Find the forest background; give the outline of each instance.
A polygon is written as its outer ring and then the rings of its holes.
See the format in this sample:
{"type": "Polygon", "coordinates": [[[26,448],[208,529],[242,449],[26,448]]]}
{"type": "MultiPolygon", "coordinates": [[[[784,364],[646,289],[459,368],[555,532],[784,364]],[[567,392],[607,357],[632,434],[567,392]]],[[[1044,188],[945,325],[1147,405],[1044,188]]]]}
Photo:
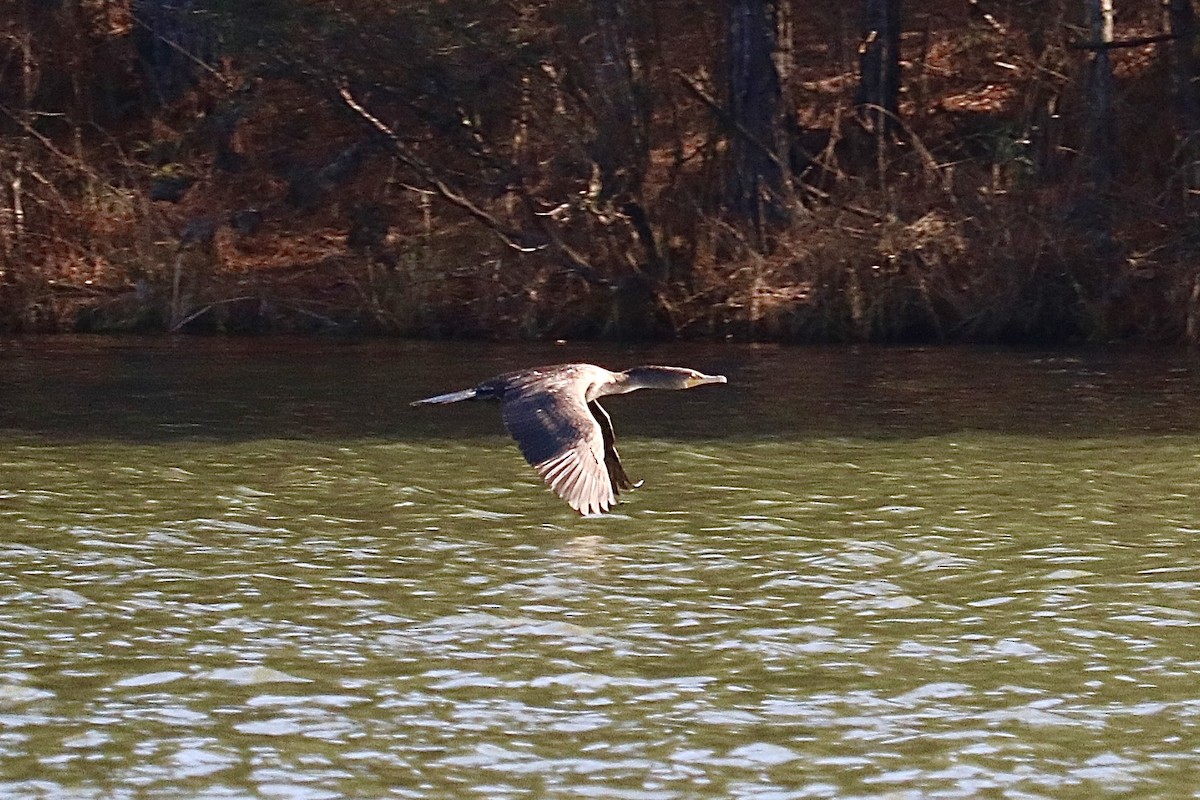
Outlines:
{"type": "Polygon", "coordinates": [[[801,341],[1200,341],[1200,135],[1195,16],[1190,0],[993,0],[863,1],[507,0],[0,0],[0,331],[269,331],[505,338],[675,338],[801,341]]]}

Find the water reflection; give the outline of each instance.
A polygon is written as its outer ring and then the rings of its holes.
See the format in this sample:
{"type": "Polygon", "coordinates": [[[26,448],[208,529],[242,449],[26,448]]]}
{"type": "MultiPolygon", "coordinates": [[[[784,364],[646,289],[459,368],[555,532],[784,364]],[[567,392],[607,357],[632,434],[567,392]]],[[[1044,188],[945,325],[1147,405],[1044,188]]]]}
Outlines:
{"type": "MultiPolygon", "coordinates": [[[[169,410],[132,411],[106,395],[99,413],[50,394],[4,411],[9,437],[0,470],[0,794],[16,797],[564,797],[671,798],[1190,796],[1195,790],[1200,563],[1192,556],[1200,519],[1193,500],[1200,473],[1194,418],[1159,420],[1141,364],[1121,383],[1116,369],[1023,356],[1040,392],[1059,381],[1075,400],[961,389],[964,380],[1001,385],[993,355],[952,354],[940,378],[908,379],[915,358],[931,374],[934,354],[903,352],[863,385],[893,386],[867,396],[769,362],[805,354],[773,350],[747,361],[720,439],[690,426],[724,407],[703,397],[692,420],[648,420],[639,399],[625,432],[624,460],[649,483],[608,519],[577,519],[543,490],[499,432],[494,409],[413,429],[371,407],[354,420],[325,421],[349,400],[325,383],[343,367],[313,364],[311,388],[302,369],[268,347],[265,363],[219,368],[258,375],[276,419],[240,399],[246,384],[163,379],[192,397],[169,410]],[[801,382],[810,388],[783,432],[760,415],[786,414],[778,400],[801,382]],[[191,436],[155,426],[188,417],[218,430],[191,436]],[[68,431],[65,418],[111,421],[99,431],[68,431]]],[[[444,376],[427,373],[396,402],[442,387],[444,376]]],[[[73,385],[26,369],[23,386],[73,385]]],[[[1179,412],[1183,398],[1164,388],[1166,406],[1179,412]]]]}
{"type": "Polygon", "coordinates": [[[407,404],[416,397],[469,384],[512,368],[567,361],[590,361],[618,368],[649,361],[686,364],[729,375],[732,383],[718,392],[681,399],[654,393],[614,401],[624,434],[673,438],[939,435],[964,429],[1061,437],[1197,433],[1200,425],[1193,401],[1200,389],[1200,371],[1191,352],[1099,349],[1060,354],[996,350],[681,345],[622,349],[588,344],[546,345],[440,344],[393,342],[326,343],[307,340],[151,340],[65,336],[50,340],[0,339],[0,431],[75,439],[116,437],[123,440],[384,437],[402,438],[492,435],[498,430],[493,411],[461,407],[454,415],[414,414],[407,404]]]}

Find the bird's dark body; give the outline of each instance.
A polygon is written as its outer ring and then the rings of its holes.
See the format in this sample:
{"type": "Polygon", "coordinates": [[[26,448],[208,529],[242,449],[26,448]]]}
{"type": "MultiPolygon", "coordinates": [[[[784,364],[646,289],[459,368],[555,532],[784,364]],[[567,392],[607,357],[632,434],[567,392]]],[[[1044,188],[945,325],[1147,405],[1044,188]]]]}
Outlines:
{"type": "Polygon", "coordinates": [[[419,400],[413,405],[450,403],[468,400],[500,401],[505,425],[527,459],[554,491],[584,515],[604,513],[614,505],[621,490],[636,488],[624,470],[615,446],[615,436],[610,417],[597,401],[599,397],[646,388],[687,388],[704,383],[725,383],[723,376],[706,376],[693,370],[671,367],[639,367],[620,374],[589,364],[563,364],[504,373],[468,389],[419,400]]]}

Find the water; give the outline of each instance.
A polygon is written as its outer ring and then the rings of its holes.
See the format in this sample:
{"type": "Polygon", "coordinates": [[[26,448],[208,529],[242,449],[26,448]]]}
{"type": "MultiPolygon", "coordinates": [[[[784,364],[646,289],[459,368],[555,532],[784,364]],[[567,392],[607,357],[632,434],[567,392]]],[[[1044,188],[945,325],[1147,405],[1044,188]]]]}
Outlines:
{"type": "Polygon", "coordinates": [[[1200,506],[1200,370],[1191,353],[860,350],[694,347],[635,350],[207,340],[66,340],[0,341],[0,797],[770,798],[1197,797],[1200,784],[1200,506]],[[582,358],[614,365],[672,362],[729,374],[731,385],[609,401],[628,471],[647,480],[613,516],[582,520],[536,483],[487,405],[409,410],[406,402],[516,366],[582,358]]]}

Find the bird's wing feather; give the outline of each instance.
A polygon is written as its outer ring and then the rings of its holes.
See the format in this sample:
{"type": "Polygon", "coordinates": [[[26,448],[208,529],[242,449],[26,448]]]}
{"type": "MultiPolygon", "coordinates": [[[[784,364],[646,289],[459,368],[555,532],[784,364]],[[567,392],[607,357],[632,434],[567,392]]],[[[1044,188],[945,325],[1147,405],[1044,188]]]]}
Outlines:
{"type": "Polygon", "coordinates": [[[609,510],[616,502],[613,484],[606,464],[604,435],[600,424],[589,410],[581,392],[573,392],[563,384],[548,387],[516,386],[505,393],[502,412],[505,425],[528,462],[533,465],[551,489],[574,509],[585,515],[598,514],[609,510]]]}
{"type": "Polygon", "coordinates": [[[410,405],[414,406],[436,404],[445,404],[474,399],[478,396],[478,392],[476,388],[447,393],[411,402],[410,405]]]}
{"type": "Polygon", "coordinates": [[[597,401],[593,400],[587,404],[601,429],[604,451],[604,460],[609,478],[613,488],[614,495],[619,495],[620,490],[629,490],[641,485],[640,481],[634,484],[624,470],[618,453],[615,447],[615,434],[610,417],[604,408],[597,401]]]}

